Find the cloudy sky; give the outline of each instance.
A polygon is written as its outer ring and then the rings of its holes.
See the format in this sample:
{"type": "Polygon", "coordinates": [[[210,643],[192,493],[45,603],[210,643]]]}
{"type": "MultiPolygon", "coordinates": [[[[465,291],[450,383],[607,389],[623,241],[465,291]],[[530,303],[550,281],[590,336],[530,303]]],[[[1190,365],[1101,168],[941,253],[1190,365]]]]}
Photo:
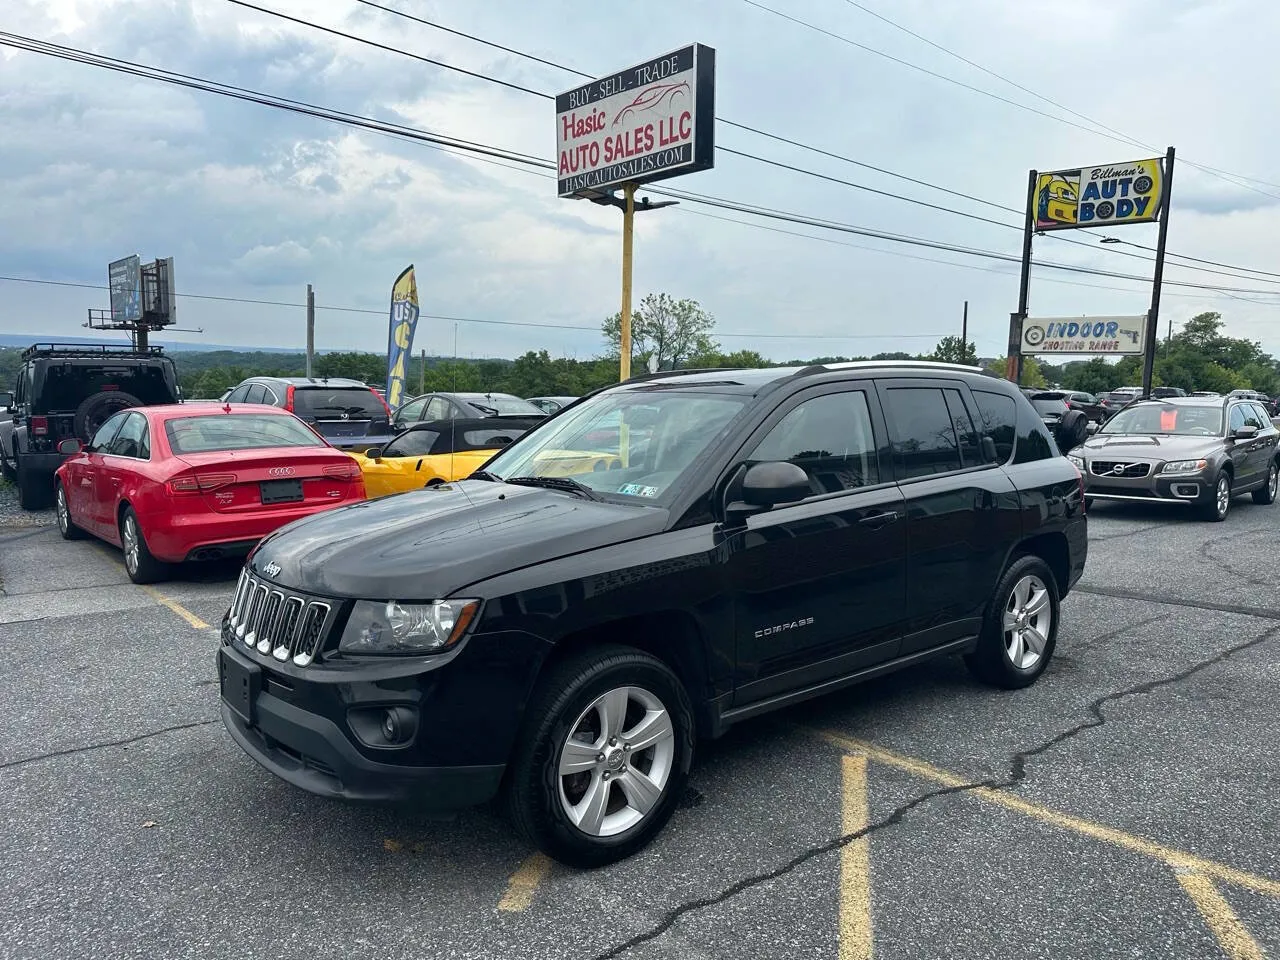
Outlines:
{"type": "MultiPolygon", "coordinates": [[[[321,307],[359,307],[380,313],[317,311],[319,348],[383,350],[390,283],[405,264],[416,263],[424,315],[416,346],[459,356],[513,356],[534,347],[584,359],[602,352],[598,322],[619,308],[620,216],[616,210],[556,197],[553,179],[291,113],[0,46],[0,276],[105,285],[107,261],[129,254],[175,258],[180,293],[300,303],[310,281],[321,307]]],[[[510,0],[376,0],[421,17],[591,74],[604,74],[695,40],[717,49],[718,116],[1013,209],[1023,206],[1027,171],[1136,159],[1179,148],[1168,249],[1179,254],[1280,273],[1280,175],[1269,162],[1280,139],[1269,120],[1280,95],[1272,41],[1280,32],[1280,6],[1266,0],[1081,0],[1074,3],[910,0],[652,0],[645,4],[510,0]],[[1022,90],[874,17],[875,12],[1021,86],[1022,90]],[[950,82],[853,45],[859,44],[958,82],[950,82]],[[762,9],[819,26],[840,40],[762,9]]],[[[930,349],[938,336],[959,332],[962,301],[970,301],[970,332],[982,355],[1001,354],[1017,292],[1016,266],[733,213],[685,202],[637,217],[635,289],[697,299],[715,315],[721,344],[783,358],[930,349]]],[[[0,30],[539,157],[555,155],[552,102],[219,0],[2,0],[0,30]]],[[[715,169],[667,182],[677,189],[940,242],[1016,254],[1021,233],[721,152],[715,169]]],[[[574,75],[347,0],[257,0],[257,5],[551,94],[577,85],[574,75]]],[[[1278,292],[1273,295],[1167,287],[1162,310],[1176,323],[1204,310],[1221,310],[1230,330],[1280,353],[1280,278],[1225,276],[1172,266],[1166,280],[1278,292]]],[[[238,345],[301,346],[305,323],[300,308],[182,298],[180,325],[206,331],[172,338],[238,345]]],[[[1017,226],[1021,217],[720,124],[718,145],[1017,226]]],[[[0,280],[0,333],[78,335],[87,308],[107,306],[105,291],[0,280]]],[[[1133,314],[1146,310],[1146,283],[1037,269],[1031,288],[1032,315],[1133,314]]],[[[1083,231],[1036,240],[1037,258],[1149,276],[1148,252],[1083,231]]],[[[1156,226],[1126,226],[1109,233],[1154,248],[1156,226]]]]}

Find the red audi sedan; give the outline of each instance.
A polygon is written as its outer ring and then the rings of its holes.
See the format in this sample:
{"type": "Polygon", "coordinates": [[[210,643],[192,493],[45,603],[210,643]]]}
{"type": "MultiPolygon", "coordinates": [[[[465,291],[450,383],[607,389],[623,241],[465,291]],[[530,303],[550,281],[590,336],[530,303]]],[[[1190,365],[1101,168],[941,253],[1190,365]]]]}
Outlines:
{"type": "Polygon", "coordinates": [[[122,547],[126,570],[135,583],[150,583],[164,577],[169,564],[245,554],[263,537],[290,521],[366,497],[357,462],[329,445],[298,418],[276,407],[242,404],[188,403],[121,410],[105,422],[86,447],[76,440],[63,440],[59,452],[72,455],[56,472],[57,523],[63,538],[73,539],[87,533],[122,547]]]}

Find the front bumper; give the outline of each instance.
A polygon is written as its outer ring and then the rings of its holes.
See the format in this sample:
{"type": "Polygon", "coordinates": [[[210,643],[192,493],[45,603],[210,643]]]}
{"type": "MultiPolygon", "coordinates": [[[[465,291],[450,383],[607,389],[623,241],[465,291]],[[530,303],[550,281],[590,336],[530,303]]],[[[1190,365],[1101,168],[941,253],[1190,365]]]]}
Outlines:
{"type": "Polygon", "coordinates": [[[348,734],[335,720],[291,703],[273,692],[273,683],[265,683],[252,692],[248,722],[240,713],[246,704],[227,689],[227,658],[235,661],[241,669],[260,669],[253,661],[226,645],[219,648],[218,667],[223,689],[221,713],[225,727],[239,746],[263,767],[285,781],[317,795],[358,801],[409,802],[429,810],[450,810],[486,802],[497,793],[505,768],[503,764],[460,766],[415,766],[372,760],[355,747],[348,734]]]}
{"type": "Polygon", "coordinates": [[[1211,503],[1214,499],[1216,477],[1208,469],[1194,474],[1166,476],[1157,472],[1143,478],[1130,478],[1094,475],[1091,464],[1085,475],[1085,495],[1091,499],[1117,501],[1151,502],[1190,506],[1211,503]]]}

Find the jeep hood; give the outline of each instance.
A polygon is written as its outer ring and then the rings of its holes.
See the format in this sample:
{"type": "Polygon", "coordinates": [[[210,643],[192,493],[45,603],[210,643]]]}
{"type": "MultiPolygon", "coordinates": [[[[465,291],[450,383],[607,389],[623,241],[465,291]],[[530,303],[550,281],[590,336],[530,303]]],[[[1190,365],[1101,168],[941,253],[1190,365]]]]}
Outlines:
{"type": "Polygon", "coordinates": [[[317,514],[284,527],[263,541],[250,558],[250,569],[269,580],[302,591],[335,598],[427,600],[449,597],[465,586],[513,570],[590,549],[661,532],[669,516],[663,508],[593,501],[574,494],[542,488],[472,480],[354,504],[317,514]]]}
{"type": "Polygon", "coordinates": [[[1150,435],[1116,435],[1096,434],[1077,449],[1092,458],[1109,459],[1133,458],[1137,460],[1160,461],[1208,458],[1222,450],[1225,441],[1220,437],[1150,435]]]}

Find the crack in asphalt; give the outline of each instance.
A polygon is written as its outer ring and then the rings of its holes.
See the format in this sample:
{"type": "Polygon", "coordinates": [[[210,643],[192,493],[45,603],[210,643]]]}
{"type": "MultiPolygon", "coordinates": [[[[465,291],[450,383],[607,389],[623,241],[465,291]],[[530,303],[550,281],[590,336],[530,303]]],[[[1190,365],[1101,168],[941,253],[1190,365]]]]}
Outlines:
{"type": "Polygon", "coordinates": [[[1086,640],[1079,644],[1073,646],[1072,652],[1087,650],[1097,645],[1117,638],[1132,630],[1144,627],[1168,618],[1167,614],[1161,614],[1128,624],[1086,640]]]}
{"type": "Polygon", "coordinates": [[[170,726],[119,740],[96,743],[0,763],[0,770],[7,770],[49,759],[73,755],[89,751],[127,745],[173,732],[197,728],[220,722],[219,718],[215,718],[170,726]]]}
{"type": "Polygon", "coordinates": [[[1153,603],[1186,608],[1232,613],[1268,620],[1280,620],[1280,608],[1257,607],[1208,601],[1181,599],[1121,589],[1090,586],[1078,584],[1072,588],[1072,592],[1153,603]]]}
{"type": "MultiPolygon", "coordinates": [[[[1271,581],[1264,579],[1259,579],[1235,567],[1230,561],[1222,559],[1212,552],[1212,548],[1219,544],[1244,539],[1247,535],[1233,534],[1206,540],[1198,550],[1200,556],[1211,563],[1227,571],[1227,572],[1253,586],[1271,586],[1271,581]]],[[[1259,531],[1264,535],[1270,535],[1270,531],[1259,531]]]]}
{"type": "MultiPolygon", "coordinates": [[[[667,911],[653,927],[596,956],[593,960],[611,960],[636,947],[660,937],[688,914],[723,903],[743,892],[786,875],[815,858],[873,834],[900,824],[912,810],[938,797],[984,789],[1007,791],[1021,784],[1028,776],[1027,761],[1041,755],[1088,730],[1102,726],[1108,722],[1102,711],[1103,706],[1133,696],[1141,696],[1180,682],[1239,653],[1273,639],[1280,629],[1278,625],[1247,641],[1171,675],[1098,697],[1085,708],[1092,717],[1034,747],[1013,754],[1009,762],[1009,775],[1003,782],[989,778],[926,792],[899,806],[888,817],[860,829],[806,849],[778,867],[743,878],[716,894],[687,901],[667,911]]],[[[1133,629],[1138,623],[1122,629],[1133,629]]]]}
{"type": "Polygon", "coordinates": [[[1129,537],[1157,529],[1165,529],[1169,525],[1166,523],[1154,523],[1133,530],[1104,536],[1092,536],[1089,538],[1090,542],[1105,542],[1129,537]]]}

